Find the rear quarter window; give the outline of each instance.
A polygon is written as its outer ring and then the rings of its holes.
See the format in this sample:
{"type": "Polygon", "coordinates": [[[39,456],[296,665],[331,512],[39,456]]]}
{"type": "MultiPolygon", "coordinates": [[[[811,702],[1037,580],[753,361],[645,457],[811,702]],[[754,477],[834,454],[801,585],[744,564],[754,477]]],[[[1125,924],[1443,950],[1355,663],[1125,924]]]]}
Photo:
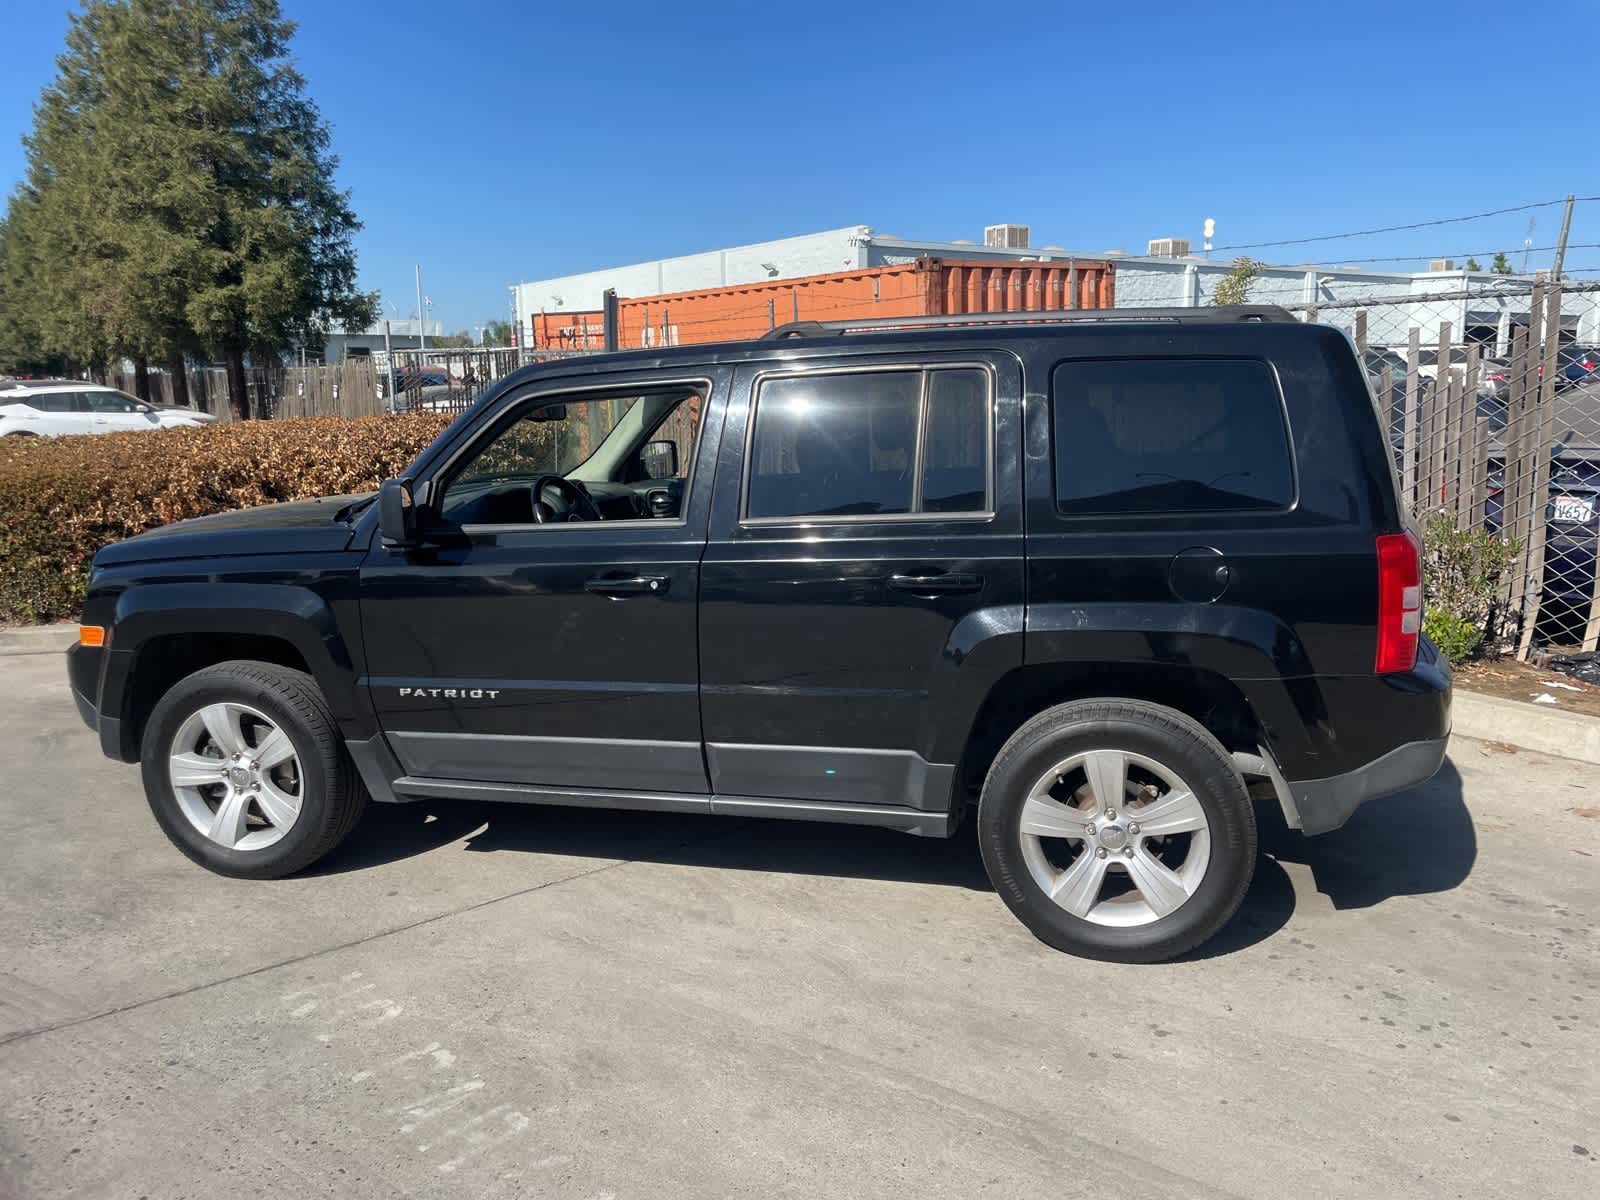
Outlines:
{"type": "Polygon", "coordinates": [[[1294,469],[1284,409],[1275,374],[1265,362],[1251,359],[1145,359],[1065,361],[1053,369],[1052,386],[1055,493],[1057,509],[1067,515],[1181,513],[1286,509],[1294,502],[1294,469]]]}

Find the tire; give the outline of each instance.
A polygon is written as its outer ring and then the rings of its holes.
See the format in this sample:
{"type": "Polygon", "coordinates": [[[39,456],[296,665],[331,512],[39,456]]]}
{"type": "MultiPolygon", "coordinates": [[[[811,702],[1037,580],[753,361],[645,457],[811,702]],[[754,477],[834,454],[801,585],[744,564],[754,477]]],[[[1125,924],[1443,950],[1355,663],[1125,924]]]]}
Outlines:
{"type": "Polygon", "coordinates": [[[179,681],[158,701],[143,732],[141,760],[143,781],[150,808],[169,839],[189,858],[220,875],[253,879],[279,878],[311,865],[337,846],[356,825],[369,799],[345,750],[335,721],[314,679],[303,672],[264,662],[230,661],[200,670],[179,681]]]}
{"type": "Polygon", "coordinates": [[[1002,746],[985,779],[978,810],[978,840],[989,877],[1007,906],[1040,940],[1057,949],[1083,957],[1127,963],[1159,962],[1183,954],[1208,940],[1232,918],[1246,893],[1254,870],[1257,838],[1253,809],[1242,779],[1217,739],[1183,713],[1150,703],[1123,699],[1087,699],[1051,708],[1028,721],[1002,746]],[[1099,792],[1122,792],[1109,820],[1099,792]]]}

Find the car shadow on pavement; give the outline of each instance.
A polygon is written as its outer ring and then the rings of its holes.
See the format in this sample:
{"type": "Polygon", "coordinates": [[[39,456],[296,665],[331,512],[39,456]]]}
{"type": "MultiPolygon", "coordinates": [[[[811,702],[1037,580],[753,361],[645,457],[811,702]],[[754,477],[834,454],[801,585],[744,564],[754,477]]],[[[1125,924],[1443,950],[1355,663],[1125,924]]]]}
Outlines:
{"type": "Polygon", "coordinates": [[[512,804],[418,802],[410,805],[372,805],[355,834],[341,848],[306,874],[338,873],[372,867],[428,852],[464,838],[467,851],[565,855],[600,860],[615,859],[726,869],[869,878],[990,890],[969,822],[953,839],[920,838],[885,829],[804,822],[512,804]]]}
{"type": "Polygon", "coordinates": [[[1470,875],[1477,853],[1476,828],[1463,799],[1461,776],[1448,758],[1435,776],[1421,786],[1362,805],[1341,829],[1311,839],[1287,828],[1273,806],[1274,822],[1258,807],[1261,850],[1281,862],[1303,864],[1310,868],[1317,888],[1339,910],[1369,907],[1394,897],[1444,892],[1459,886],[1470,875]]]}
{"type": "MultiPolygon", "coordinates": [[[[992,891],[982,863],[971,816],[951,839],[921,838],[886,829],[801,822],[507,804],[419,802],[405,805],[373,805],[353,838],[307,874],[339,873],[375,867],[463,842],[463,848],[474,853],[518,853],[662,863],[715,869],[874,879],[992,891]]],[[[1328,873],[1338,894],[1352,894],[1357,885],[1374,895],[1386,884],[1395,891],[1430,889],[1400,880],[1409,860],[1382,856],[1368,863],[1353,851],[1323,857],[1298,834],[1284,828],[1276,806],[1257,806],[1262,846],[1251,886],[1235,920],[1190,958],[1207,958],[1240,950],[1269,938],[1285,925],[1295,910],[1294,886],[1278,860],[1309,862],[1319,878],[1328,873]],[[1387,872],[1380,878],[1366,878],[1369,868],[1387,872]]],[[[1459,810],[1459,781],[1453,790],[1459,810]]]]}
{"type": "MultiPolygon", "coordinates": [[[[314,876],[373,868],[460,843],[471,853],[520,853],[674,864],[715,869],[874,879],[992,891],[981,860],[971,816],[951,839],[919,838],[886,829],[801,822],[475,802],[372,805],[354,837],[307,874],[314,876]]],[[[1476,858],[1476,834],[1455,766],[1448,761],[1434,778],[1419,788],[1362,806],[1341,830],[1311,839],[1287,828],[1274,801],[1256,803],[1260,851],[1252,884],[1234,921],[1186,959],[1195,960],[1229,954],[1269,938],[1286,924],[1295,910],[1295,890],[1283,863],[1309,867],[1316,887],[1339,910],[1372,906],[1392,897],[1446,891],[1466,880],[1476,858]]]]}

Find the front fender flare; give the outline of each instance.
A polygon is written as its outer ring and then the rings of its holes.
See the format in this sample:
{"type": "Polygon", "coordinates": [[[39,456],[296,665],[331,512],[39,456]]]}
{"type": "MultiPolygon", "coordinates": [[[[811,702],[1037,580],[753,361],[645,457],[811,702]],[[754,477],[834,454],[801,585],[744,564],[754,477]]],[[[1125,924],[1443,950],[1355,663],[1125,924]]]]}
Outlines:
{"type": "Polygon", "coordinates": [[[139,650],[154,638],[175,635],[239,634],[280,639],[295,648],[317,682],[334,715],[348,735],[370,724],[370,715],[355,683],[357,673],[352,651],[325,599],[309,589],[285,584],[208,582],[201,593],[190,583],[144,584],[130,588],[118,595],[113,612],[114,654],[102,692],[102,703],[120,712],[127,699],[129,679],[139,650]]]}

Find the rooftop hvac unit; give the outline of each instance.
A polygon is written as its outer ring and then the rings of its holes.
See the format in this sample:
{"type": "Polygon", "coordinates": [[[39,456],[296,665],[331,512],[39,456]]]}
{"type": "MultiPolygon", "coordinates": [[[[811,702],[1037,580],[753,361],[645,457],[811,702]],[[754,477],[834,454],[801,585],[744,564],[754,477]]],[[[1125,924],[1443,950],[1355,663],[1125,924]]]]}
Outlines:
{"type": "Polygon", "coordinates": [[[984,234],[984,245],[988,247],[1020,249],[1029,247],[1030,226],[1018,224],[998,224],[985,227],[984,234]]]}
{"type": "Polygon", "coordinates": [[[1186,257],[1190,252],[1190,242],[1188,238],[1167,238],[1151,239],[1148,243],[1147,255],[1151,257],[1173,258],[1186,257]]]}
{"type": "Polygon", "coordinates": [[[1447,258],[1429,260],[1429,272],[1448,272],[1455,270],[1453,259],[1447,258]]]}

